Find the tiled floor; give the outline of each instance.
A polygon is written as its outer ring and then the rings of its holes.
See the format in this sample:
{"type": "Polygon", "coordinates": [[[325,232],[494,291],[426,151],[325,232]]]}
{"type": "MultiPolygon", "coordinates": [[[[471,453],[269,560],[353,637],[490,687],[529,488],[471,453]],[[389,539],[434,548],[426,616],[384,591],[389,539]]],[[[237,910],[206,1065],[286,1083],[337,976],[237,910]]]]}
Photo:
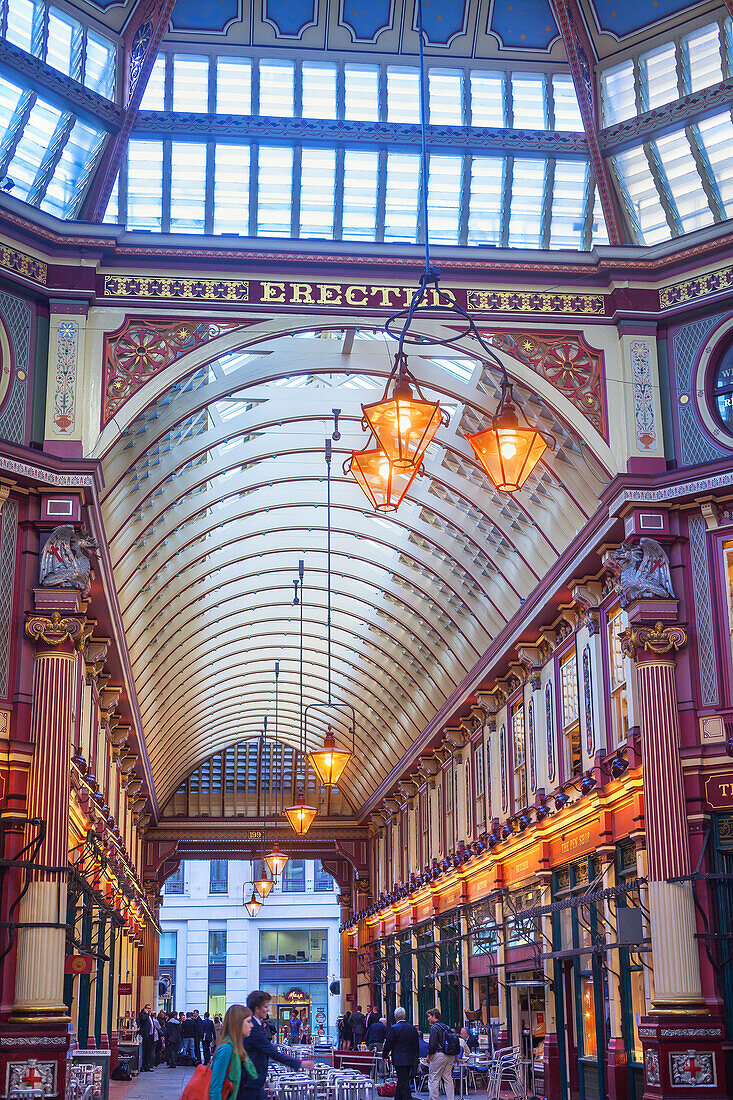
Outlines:
{"type": "Polygon", "coordinates": [[[181,1067],[171,1070],[165,1065],[161,1065],[152,1073],[141,1073],[131,1082],[122,1082],[110,1081],[109,1100],[179,1100],[184,1087],[193,1073],[193,1067],[181,1067]]]}

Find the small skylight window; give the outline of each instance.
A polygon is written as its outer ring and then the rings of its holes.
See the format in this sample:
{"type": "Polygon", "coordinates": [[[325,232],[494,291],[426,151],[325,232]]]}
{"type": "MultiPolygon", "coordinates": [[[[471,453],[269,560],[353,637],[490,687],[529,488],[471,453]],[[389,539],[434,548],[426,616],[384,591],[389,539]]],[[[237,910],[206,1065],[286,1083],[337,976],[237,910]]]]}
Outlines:
{"type": "Polygon", "coordinates": [[[461,360],[457,359],[433,358],[431,361],[444,370],[463,381],[469,382],[476,364],[474,360],[466,359],[461,360]]]}

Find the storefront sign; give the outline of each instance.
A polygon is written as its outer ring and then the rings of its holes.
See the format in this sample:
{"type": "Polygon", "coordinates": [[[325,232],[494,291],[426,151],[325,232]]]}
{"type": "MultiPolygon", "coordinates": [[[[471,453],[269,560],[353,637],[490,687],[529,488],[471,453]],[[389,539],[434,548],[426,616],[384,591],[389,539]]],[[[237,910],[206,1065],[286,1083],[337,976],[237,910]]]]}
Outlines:
{"type": "Polygon", "coordinates": [[[133,991],[132,983],[119,983],[118,988],[118,993],[120,997],[127,996],[131,996],[133,991]]]}
{"type": "Polygon", "coordinates": [[[570,831],[550,841],[550,858],[553,866],[559,865],[593,851],[600,843],[600,833],[598,821],[581,828],[570,831]]]}
{"type": "Polygon", "coordinates": [[[518,856],[503,862],[504,880],[508,883],[515,883],[531,877],[536,874],[538,869],[539,853],[539,845],[533,845],[518,856]]]}
{"type": "Polygon", "coordinates": [[[72,975],[91,974],[94,970],[94,957],[90,954],[66,956],[65,963],[65,974],[72,975]]]}
{"type": "Polygon", "coordinates": [[[704,784],[705,800],[712,809],[730,809],[733,805],[733,772],[730,772],[708,777],[704,784]]]}
{"type": "Polygon", "coordinates": [[[305,991],[298,987],[294,987],[285,994],[284,1000],[289,1003],[309,1003],[310,999],[309,995],[305,991]]]}

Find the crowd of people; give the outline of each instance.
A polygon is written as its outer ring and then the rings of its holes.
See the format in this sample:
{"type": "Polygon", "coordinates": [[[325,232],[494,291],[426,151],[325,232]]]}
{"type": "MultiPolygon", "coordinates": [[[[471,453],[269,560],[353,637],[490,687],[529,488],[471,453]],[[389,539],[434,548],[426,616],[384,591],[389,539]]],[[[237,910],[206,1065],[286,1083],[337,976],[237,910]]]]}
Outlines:
{"type": "Polygon", "coordinates": [[[223,1020],[216,1014],[212,1020],[208,1011],[201,1016],[198,1009],[190,1012],[168,1013],[162,1010],[156,1015],[152,1013],[151,1004],[146,1004],[138,1016],[136,1024],[142,1042],[142,1071],[151,1072],[165,1060],[169,1068],[175,1068],[179,1064],[208,1064],[215,1048],[223,1033],[223,1020]]]}

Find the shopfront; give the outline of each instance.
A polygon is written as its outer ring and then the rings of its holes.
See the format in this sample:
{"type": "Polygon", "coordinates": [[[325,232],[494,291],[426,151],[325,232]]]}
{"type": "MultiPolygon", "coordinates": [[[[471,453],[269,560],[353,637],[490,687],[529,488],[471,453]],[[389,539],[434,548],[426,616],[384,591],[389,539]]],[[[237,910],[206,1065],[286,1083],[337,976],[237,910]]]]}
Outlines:
{"type": "Polygon", "coordinates": [[[260,933],[260,987],[271,993],[273,998],[271,1015],[277,1023],[279,1039],[290,1035],[289,1021],[294,1011],[300,1016],[303,1026],[307,1026],[313,1035],[318,1035],[320,1027],[325,1035],[328,1016],[328,983],[327,976],[328,960],[327,929],[262,929],[260,933]]]}

